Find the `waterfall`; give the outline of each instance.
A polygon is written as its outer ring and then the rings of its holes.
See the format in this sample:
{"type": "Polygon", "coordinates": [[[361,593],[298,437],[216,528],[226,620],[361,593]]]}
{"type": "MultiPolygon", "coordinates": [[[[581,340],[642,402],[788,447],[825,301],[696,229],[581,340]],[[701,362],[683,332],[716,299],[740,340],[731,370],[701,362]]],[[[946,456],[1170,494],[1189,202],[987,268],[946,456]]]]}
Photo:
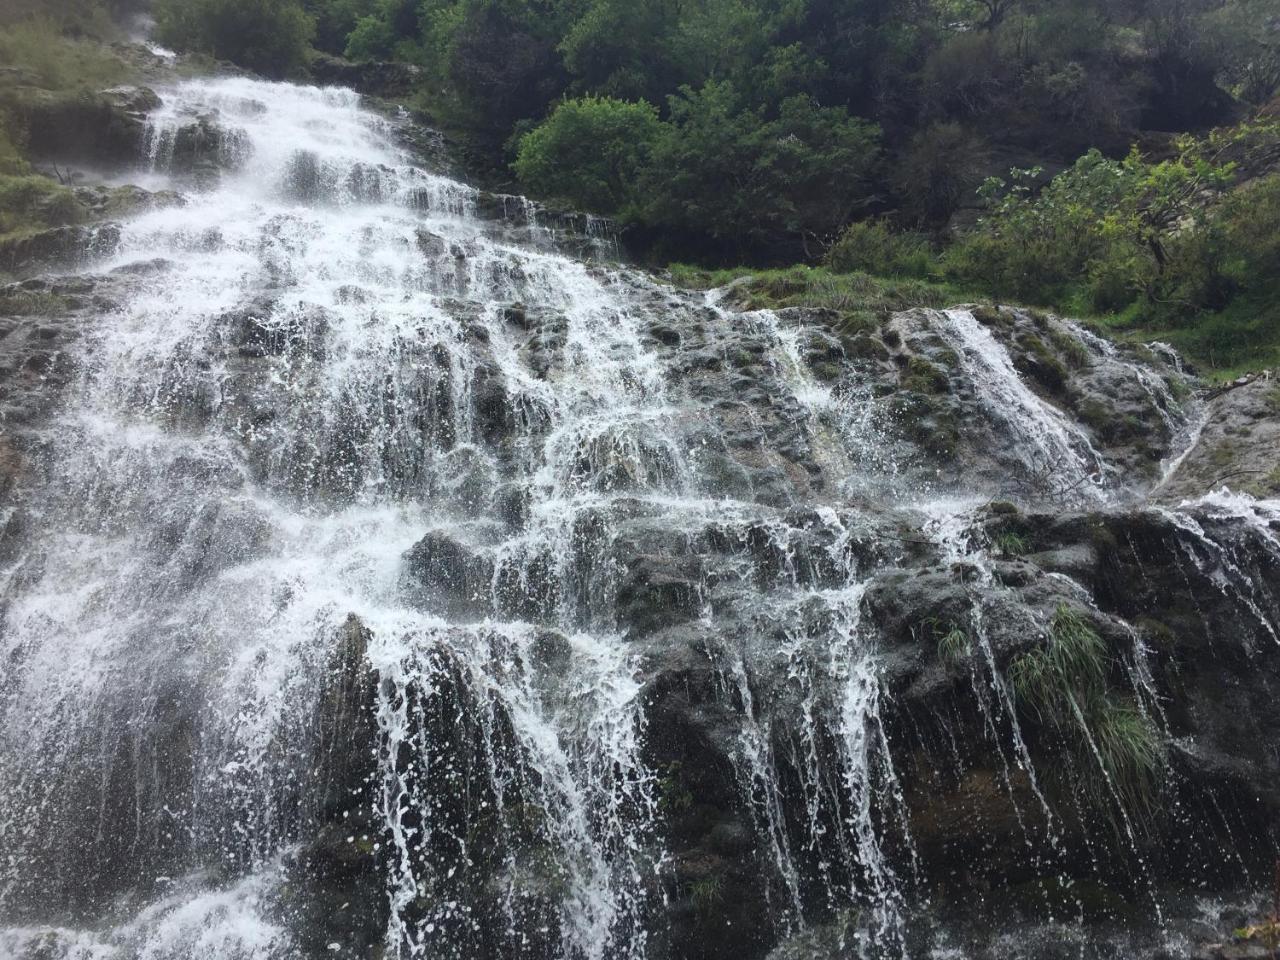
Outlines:
{"type": "MultiPolygon", "coordinates": [[[[1114,685],[1161,732],[1169,726],[1137,621],[1155,605],[1133,592],[1111,598],[1083,572],[1082,528],[1099,544],[1138,482],[1122,476],[1096,435],[1021,377],[1007,345],[967,310],[923,311],[920,322],[952,353],[977,481],[953,480],[909,442],[890,403],[894,363],[857,357],[822,326],[786,310],[739,312],[620,264],[610,225],[480,190],[420,166],[399,136],[408,119],[346,91],[219,77],[165,88],[148,125],[143,186],[181,190],[187,202],[123,222],[115,246],[80,270],[102,301],[71,353],[72,375],[29,448],[30,468],[6,514],[0,578],[0,956],[70,960],[276,960],[308,956],[610,960],[743,954],[833,934],[823,956],[874,958],[954,955],[930,918],[934,899],[1008,858],[1041,886],[1083,857],[1090,883],[1150,870],[1135,828],[1116,852],[1085,803],[1089,756],[1052,766],[1033,754],[1062,747],[1018,700],[1007,674],[1016,657],[1048,645],[1054,611],[1067,605],[1099,627],[1128,671],[1114,685]],[[1010,813],[1006,831],[956,869],[933,828],[958,812],[930,808],[935,789],[943,807],[973,798],[1010,813]],[[1064,501],[1000,506],[988,478],[1017,470],[1051,472],[1094,514],[1055,526],[1064,501]]],[[[1227,604],[1250,629],[1276,636],[1277,507],[1224,493],[1143,513],[1132,566],[1163,550],[1198,602],[1227,604]]],[[[1152,416],[1172,438],[1192,421],[1160,377],[1080,329],[1062,329],[1154,406],[1152,416]]]]}
{"type": "Polygon", "coordinates": [[[499,859],[508,929],[492,935],[515,955],[529,939],[558,937],[567,957],[640,956],[657,861],[651,775],[640,761],[636,665],[599,609],[578,613],[554,599],[537,629],[509,604],[481,602],[474,617],[445,619],[445,607],[408,587],[402,556],[431,529],[465,541],[490,537],[497,492],[529,518],[506,551],[529,567],[560,551],[577,521],[609,497],[603,475],[621,457],[640,468],[665,415],[661,377],[638,336],[625,278],[535,244],[511,245],[475,215],[475,190],[415,168],[396,143],[393,122],[361,108],[356,94],[235,79],[189,82],[165,92],[148,143],[153,182],[188,182],[180,153],[198,133],[217,166],[185,206],[129,221],[106,271],[155,264],[126,303],[108,313],[83,347],[78,378],[51,429],[29,551],[7,570],[3,736],[5,903],[35,918],[52,903],[108,915],[106,892],[120,876],[160,895],[155,907],[102,936],[102,949],[159,958],[193,956],[188,918],[205,903],[203,942],[243,957],[290,956],[288,937],[268,916],[272,874],[298,838],[312,790],[308,725],[341,627],[351,613],[370,635],[367,657],[378,676],[378,806],[388,822],[391,947],[406,956],[467,956],[479,928],[467,888],[425,910],[414,901],[483,855],[499,859]],[[528,372],[499,303],[518,303],[556,318],[564,368],[541,379],[528,372]],[[187,901],[166,890],[203,868],[245,874],[253,895],[198,891],[187,901]],[[445,813],[467,762],[468,787],[484,812],[445,813]],[[483,742],[462,745],[425,725],[448,715],[483,742]],[[484,840],[457,834],[489,826],[484,840]]]}

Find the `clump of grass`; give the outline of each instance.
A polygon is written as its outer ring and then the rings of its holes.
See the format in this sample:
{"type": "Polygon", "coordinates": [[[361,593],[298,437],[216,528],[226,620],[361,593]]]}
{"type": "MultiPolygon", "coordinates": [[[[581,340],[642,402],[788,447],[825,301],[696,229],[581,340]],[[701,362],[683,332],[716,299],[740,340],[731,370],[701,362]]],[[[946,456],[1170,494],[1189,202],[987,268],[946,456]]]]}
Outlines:
{"type": "Polygon", "coordinates": [[[1090,701],[1099,688],[1104,686],[1107,654],[1105,644],[1100,636],[1080,614],[1063,604],[1058,607],[1050,626],[1048,645],[1023,654],[1014,660],[1010,667],[1010,678],[1016,695],[1046,718],[1054,721],[1071,718],[1071,702],[1090,701]]]}
{"type": "Polygon", "coordinates": [[[1147,810],[1163,764],[1163,744],[1153,724],[1130,700],[1117,698],[1108,687],[1109,656],[1104,640],[1081,613],[1063,604],[1054,612],[1046,645],[1018,656],[1009,666],[1009,678],[1018,703],[1034,711],[1037,719],[1058,729],[1078,761],[1076,768],[1086,772],[1086,782],[1091,792],[1100,799],[1109,793],[1125,808],[1139,812],[1147,810]]]}
{"type": "Polygon", "coordinates": [[[1006,530],[997,534],[993,539],[992,543],[997,552],[1006,557],[1022,556],[1030,550],[1030,543],[1028,538],[1013,530],[1006,530]]]}
{"type": "Polygon", "coordinates": [[[938,642],[938,654],[942,660],[953,663],[961,661],[969,656],[972,649],[969,634],[962,628],[953,624],[941,637],[938,642]]]}
{"type": "Polygon", "coordinates": [[[1151,806],[1154,787],[1159,778],[1164,760],[1163,745],[1156,730],[1146,715],[1130,703],[1118,703],[1108,699],[1101,702],[1088,718],[1096,761],[1120,798],[1130,809],[1145,810],[1151,806]]]}
{"type": "Polygon", "coordinates": [[[722,877],[716,873],[693,882],[690,887],[690,895],[696,910],[702,915],[711,915],[724,898],[724,885],[722,877]]]}
{"type": "Polygon", "coordinates": [[[972,651],[972,643],[968,632],[962,625],[950,620],[945,621],[935,617],[930,617],[920,622],[916,630],[917,638],[922,633],[933,637],[937,644],[937,652],[940,659],[948,663],[956,663],[968,657],[972,651]]]}

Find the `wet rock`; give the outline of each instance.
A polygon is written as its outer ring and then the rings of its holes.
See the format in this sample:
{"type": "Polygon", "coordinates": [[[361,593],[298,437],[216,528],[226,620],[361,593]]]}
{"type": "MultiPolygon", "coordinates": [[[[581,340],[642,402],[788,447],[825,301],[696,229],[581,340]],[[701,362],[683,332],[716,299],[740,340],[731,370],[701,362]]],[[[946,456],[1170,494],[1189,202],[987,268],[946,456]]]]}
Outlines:
{"type": "Polygon", "coordinates": [[[20,90],[14,107],[28,134],[27,147],[34,157],[125,169],[135,165],[141,157],[146,136],[145,113],[159,104],[155,93],[143,87],[122,87],[100,93],[58,93],[29,89],[20,90]]]}
{"type": "Polygon", "coordinates": [[[247,156],[248,146],[239,132],[225,127],[216,117],[205,115],[178,127],[165,135],[170,140],[159,149],[168,156],[172,171],[212,180],[220,170],[237,168],[247,156]]]}
{"type": "Polygon", "coordinates": [[[416,89],[421,80],[421,70],[416,66],[401,62],[366,61],[354,62],[324,53],[317,53],[310,59],[309,68],[312,77],[319,83],[325,85],[349,87],[368,95],[387,98],[404,96],[416,89]]]}
{"type": "Polygon", "coordinates": [[[1260,497],[1280,496],[1280,378],[1263,375],[1224,389],[1208,399],[1200,416],[1203,424],[1193,447],[1158,491],[1161,498],[1172,504],[1225,486],[1260,497]]]}
{"type": "Polygon", "coordinates": [[[224,330],[229,342],[235,346],[240,356],[253,358],[278,357],[291,354],[317,358],[323,355],[325,335],[331,322],[322,307],[304,304],[284,309],[270,295],[258,298],[249,305],[223,315],[215,321],[216,326],[224,330]]]}
{"type": "Polygon", "coordinates": [[[632,636],[640,636],[691,620],[699,615],[702,592],[700,585],[699,566],[695,558],[670,559],[652,556],[641,556],[630,560],[617,593],[617,615],[619,623],[632,636]]]}
{"type": "Polygon", "coordinates": [[[22,275],[38,268],[67,267],[110,256],[117,249],[120,233],[118,225],[111,223],[104,224],[62,226],[32,234],[13,237],[0,241],[0,269],[13,274],[22,275]]]}
{"type": "Polygon", "coordinates": [[[384,828],[372,815],[377,785],[378,727],[374,716],[377,677],[368,660],[367,650],[372,634],[356,614],[350,614],[338,629],[315,710],[315,739],[310,752],[312,787],[308,792],[311,814],[308,835],[287,863],[286,874],[302,895],[290,898],[284,908],[302,948],[315,957],[331,952],[335,943],[357,955],[368,955],[380,948],[388,917],[388,906],[382,885],[384,828]]]}
{"type": "Polygon", "coordinates": [[[479,552],[442,532],[432,532],[413,546],[405,557],[408,574],[423,592],[429,603],[437,603],[455,614],[482,615],[489,609],[494,577],[494,562],[492,557],[479,552]]]}

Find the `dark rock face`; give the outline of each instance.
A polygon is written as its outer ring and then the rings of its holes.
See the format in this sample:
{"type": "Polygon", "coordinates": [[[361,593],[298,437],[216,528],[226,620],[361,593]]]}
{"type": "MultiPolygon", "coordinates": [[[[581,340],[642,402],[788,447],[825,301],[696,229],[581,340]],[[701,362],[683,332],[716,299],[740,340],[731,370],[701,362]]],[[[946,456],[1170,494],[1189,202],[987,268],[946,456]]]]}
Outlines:
{"type": "Polygon", "coordinates": [[[310,69],[313,78],[321,85],[350,87],[368,95],[385,98],[394,98],[409,95],[421,80],[421,70],[415,66],[399,62],[368,61],[357,63],[325,54],[318,54],[311,60],[310,69]]]}
{"type": "Polygon", "coordinates": [[[146,137],[146,113],[160,104],[154,91],[140,87],[126,87],[97,93],[59,94],[33,90],[23,91],[15,106],[28,134],[28,148],[34,157],[77,162],[103,168],[132,168],[140,162],[146,137]]]}

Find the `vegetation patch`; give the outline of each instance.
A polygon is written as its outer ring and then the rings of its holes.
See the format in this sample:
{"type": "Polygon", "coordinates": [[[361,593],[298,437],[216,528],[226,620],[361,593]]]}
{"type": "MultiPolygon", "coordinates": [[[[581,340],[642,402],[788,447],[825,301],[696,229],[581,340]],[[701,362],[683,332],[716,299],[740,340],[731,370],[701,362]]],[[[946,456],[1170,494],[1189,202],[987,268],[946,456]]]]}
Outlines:
{"type": "Polygon", "coordinates": [[[1013,659],[1007,672],[1019,706],[1048,728],[1057,732],[1064,747],[1075,756],[1075,769],[1082,772],[1086,784],[1097,799],[1105,801],[1108,796],[1126,811],[1146,812],[1163,768],[1164,748],[1158,729],[1131,699],[1111,690],[1108,674],[1112,660],[1102,637],[1079,612],[1060,604],[1051,620],[1046,643],[1013,659]]]}

